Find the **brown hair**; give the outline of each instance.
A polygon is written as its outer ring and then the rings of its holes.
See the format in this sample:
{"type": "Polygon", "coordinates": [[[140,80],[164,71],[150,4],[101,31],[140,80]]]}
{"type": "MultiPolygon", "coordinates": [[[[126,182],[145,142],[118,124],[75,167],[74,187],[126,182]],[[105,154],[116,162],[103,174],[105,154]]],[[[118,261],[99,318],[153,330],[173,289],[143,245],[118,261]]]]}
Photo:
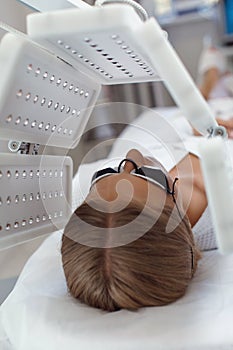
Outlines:
{"type": "Polygon", "coordinates": [[[70,293],[81,301],[91,306],[109,311],[114,311],[122,308],[134,310],[144,306],[159,306],[168,304],[183,296],[188,285],[196,269],[200,254],[195,245],[188,219],[185,215],[182,221],[178,217],[174,218],[180,222],[172,232],[166,234],[166,225],[173,212],[173,206],[166,204],[158,220],[154,222],[154,213],[149,207],[142,211],[140,203],[132,202],[119,212],[113,213],[96,209],[95,203],[84,203],[75,211],[65,229],[62,241],[62,259],[65,276],[70,293]],[[116,237],[119,227],[119,233],[125,227],[124,234],[133,235],[127,244],[116,246],[106,246],[103,242],[110,239],[112,227],[116,228],[116,237]],[[134,224],[133,229],[127,232],[128,223],[134,224]],[[89,244],[83,244],[84,236],[89,244]],[[95,239],[99,240],[100,245],[96,244],[95,239]]]}

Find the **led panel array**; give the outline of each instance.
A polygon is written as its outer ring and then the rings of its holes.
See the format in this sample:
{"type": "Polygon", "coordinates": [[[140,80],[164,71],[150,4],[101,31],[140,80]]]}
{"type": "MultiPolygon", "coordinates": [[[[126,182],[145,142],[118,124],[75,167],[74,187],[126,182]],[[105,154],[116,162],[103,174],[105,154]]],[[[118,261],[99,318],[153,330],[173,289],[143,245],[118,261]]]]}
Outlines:
{"type": "Polygon", "coordinates": [[[0,139],[12,139],[41,144],[69,148],[74,148],[83,132],[83,131],[97,99],[101,86],[79,71],[52,54],[44,50],[27,40],[8,33],[3,39],[0,48],[0,71],[1,75],[0,86],[0,139]]]}
{"type": "Polygon", "coordinates": [[[153,63],[143,49],[143,47],[138,39],[137,31],[143,27],[144,23],[131,6],[114,4],[106,7],[91,7],[83,10],[73,9],[43,13],[37,13],[28,16],[28,33],[34,39],[39,41],[54,50],[60,55],[78,66],[88,74],[95,77],[102,84],[114,84],[161,80],[153,67],[153,63]]]}
{"type": "Polygon", "coordinates": [[[46,156],[12,155],[0,154],[0,249],[28,238],[32,238],[64,227],[70,215],[72,174],[72,160],[68,157],[46,156]]]}

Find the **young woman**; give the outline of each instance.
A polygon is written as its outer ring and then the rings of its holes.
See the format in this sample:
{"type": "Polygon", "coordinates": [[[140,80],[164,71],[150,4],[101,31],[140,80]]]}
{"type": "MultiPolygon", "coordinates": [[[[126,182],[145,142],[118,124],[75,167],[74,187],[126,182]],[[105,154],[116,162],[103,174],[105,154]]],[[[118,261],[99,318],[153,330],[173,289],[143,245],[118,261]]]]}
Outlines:
{"type": "MultiPolygon", "coordinates": [[[[65,229],[62,241],[62,256],[63,266],[69,290],[74,297],[87,304],[104,310],[113,311],[123,308],[130,309],[137,309],[144,306],[161,306],[172,302],[183,296],[196,270],[198,260],[200,256],[199,247],[203,250],[204,246],[198,247],[195,241],[195,229],[200,243],[202,233],[213,232],[211,222],[208,217],[208,227],[206,227],[207,208],[207,200],[198,157],[192,154],[187,154],[168,174],[160,163],[154,159],[145,157],[138,150],[130,150],[117,169],[108,168],[97,172],[94,176],[90,191],[84,203],[75,211],[65,229]]],[[[216,248],[215,242],[203,242],[211,248],[216,248]]]]}
{"type": "MultiPolygon", "coordinates": [[[[104,310],[113,311],[123,308],[130,309],[136,309],[145,306],[161,306],[175,301],[184,294],[196,270],[201,250],[216,248],[216,244],[201,171],[200,162],[196,155],[189,153],[175,166],[168,173],[160,163],[155,159],[144,157],[138,150],[130,150],[116,169],[111,168],[103,169],[94,175],[90,191],[85,201],[74,213],[65,229],[62,241],[62,260],[68,287],[72,295],[87,304],[104,310]]],[[[203,77],[202,85],[200,89],[206,99],[213,98],[218,85],[225,74],[224,60],[216,49],[208,49],[200,59],[200,72],[203,77]]],[[[225,126],[230,136],[233,131],[233,121],[217,120],[225,126]]]]}

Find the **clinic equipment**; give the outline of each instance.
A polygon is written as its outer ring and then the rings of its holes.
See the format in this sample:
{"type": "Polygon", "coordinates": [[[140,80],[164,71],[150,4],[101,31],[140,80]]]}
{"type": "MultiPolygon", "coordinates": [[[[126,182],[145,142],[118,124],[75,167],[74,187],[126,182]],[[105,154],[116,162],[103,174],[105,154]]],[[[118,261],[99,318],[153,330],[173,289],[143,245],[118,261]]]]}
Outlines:
{"type": "MultiPolygon", "coordinates": [[[[0,154],[0,161],[2,165],[0,175],[1,187],[0,210],[0,249],[24,240],[27,236],[33,239],[35,231],[39,234],[50,232],[65,225],[70,215],[71,180],[72,166],[69,158],[49,156],[47,146],[63,147],[67,149],[75,147],[80,139],[92,110],[97,100],[101,85],[143,82],[163,79],[174,99],[194,128],[209,137],[226,135],[225,129],[218,126],[211,111],[168,41],[165,34],[154,18],[147,18],[130,4],[131,0],[105,1],[96,1],[96,6],[85,5],[81,8],[71,8],[65,9],[32,14],[27,17],[28,36],[17,34],[5,34],[0,47],[0,69],[2,78],[0,84],[0,138],[8,142],[8,152],[19,152],[24,154],[0,154]],[[49,178],[58,179],[57,173],[66,174],[63,182],[59,180],[53,190],[49,190],[49,178]],[[38,155],[37,145],[46,145],[44,154],[38,155]],[[60,203],[56,202],[57,193],[63,193],[60,203]],[[57,204],[52,213],[49,200],[57,204]],[[58,159],[56,164],[50,161],[53,157],[58,159]],[[37,182],[31,184],[37,173],[37,182]],[[17,192],[20,185],[22,192],[17,192]]],[[[229,247],[233,248],[233,238],[230,233],[231,225],[224,226],[221,220],[222,210],[212,205],[212,212],[215,216],[216,230],[220,242],[223,232],[229,247]]],[[[212,175],[212,166],[208,164],[208,155],[204,160],[206,185],[209,190],[214,191],[209,180],[212,175]]],[[[205,152],[212,152],[212,143],[207,142],[205,152]]],[[[230,180],[225,176],[225,184],[230,188],[230,180]]],[[[232,195],[229,199],[229,208],[233,207],[232,195]]],[[[68,7],[72,7],[77,1],[71,0],[68,7]]],[[[223,141],[220,146],[215,146],[218,153],[223,141]]],[[[33,1],[23,1],[32,5],[33,1]]],[[[217,201],[210,196],[209,201],[217,201]]],[[[221,250],[225,251],[225,243],[221,250]]]]}
{"type": "Polygon", "coordinates": [[[0,228],[1,242],[1,249],[30,237],[35,237],[46,232],[51,232],[65,226],[70,213],[72,169],[72,163],[70,157],[52,156],[47,154],[46,150],[39,155],[39,145],[62,147],[66,149],[74,147],[81,136],[86,124],[93,105],[96,101],[100,90],[100,86],[80,72],[76,71],[68,64],[22,37],[8,33],[3,37],[0,49],[0,69],[2,78],[0,84],[1,95],[0,102],[1,117],[0,124],[0,138],[8,141],[8,148],[11,154],[1,153],[0,158],[1,168],[0,172],[1,190],[0,198],[1,220],[0,228]]]}

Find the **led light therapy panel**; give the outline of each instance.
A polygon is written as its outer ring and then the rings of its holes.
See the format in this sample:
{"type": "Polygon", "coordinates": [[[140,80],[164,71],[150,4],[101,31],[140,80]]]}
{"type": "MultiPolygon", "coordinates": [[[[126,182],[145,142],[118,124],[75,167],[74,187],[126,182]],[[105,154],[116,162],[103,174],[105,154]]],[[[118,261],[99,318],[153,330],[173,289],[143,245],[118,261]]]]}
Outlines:
{"type": "Polygon", "coordinates": [[[0,249],[31,239],[43,234],[51,232],[64,227],[68,220],[70,214],[71,204],[72,168],[72,163],[71,158],[67,157],[47,156],[49,155],[39,156],[22,155],[10,154],[0,154],[0,186],[1,190],[0,195],[0,249]]]}
{"type": "Polygon", "coordinates": [[[99,94],[100,86],[96,82],[54,55],[36,45],[30,41],[19,36],[11,34],[6,34],[2,40],[0,48],[0,139],[15,140],[68,148],[74,148],[82,134],[99,94]]]}
{"type": "Polygon", "coordinates": [[[143,29],[144,23],[143,21],[132,7],[128,5],[118,4],[113,4],[102,7],[90,7],[87,9],[69,9],[44,13],[37,13],[27,16],[28,35],[51,49],[52,45],[57,54],[76,65],[82,70],[93,77],[102,84],[109,84],[128,83],[160,80],[149,57],[143,49],[143,47],[138,39],[137,32],[143,29]]]}

